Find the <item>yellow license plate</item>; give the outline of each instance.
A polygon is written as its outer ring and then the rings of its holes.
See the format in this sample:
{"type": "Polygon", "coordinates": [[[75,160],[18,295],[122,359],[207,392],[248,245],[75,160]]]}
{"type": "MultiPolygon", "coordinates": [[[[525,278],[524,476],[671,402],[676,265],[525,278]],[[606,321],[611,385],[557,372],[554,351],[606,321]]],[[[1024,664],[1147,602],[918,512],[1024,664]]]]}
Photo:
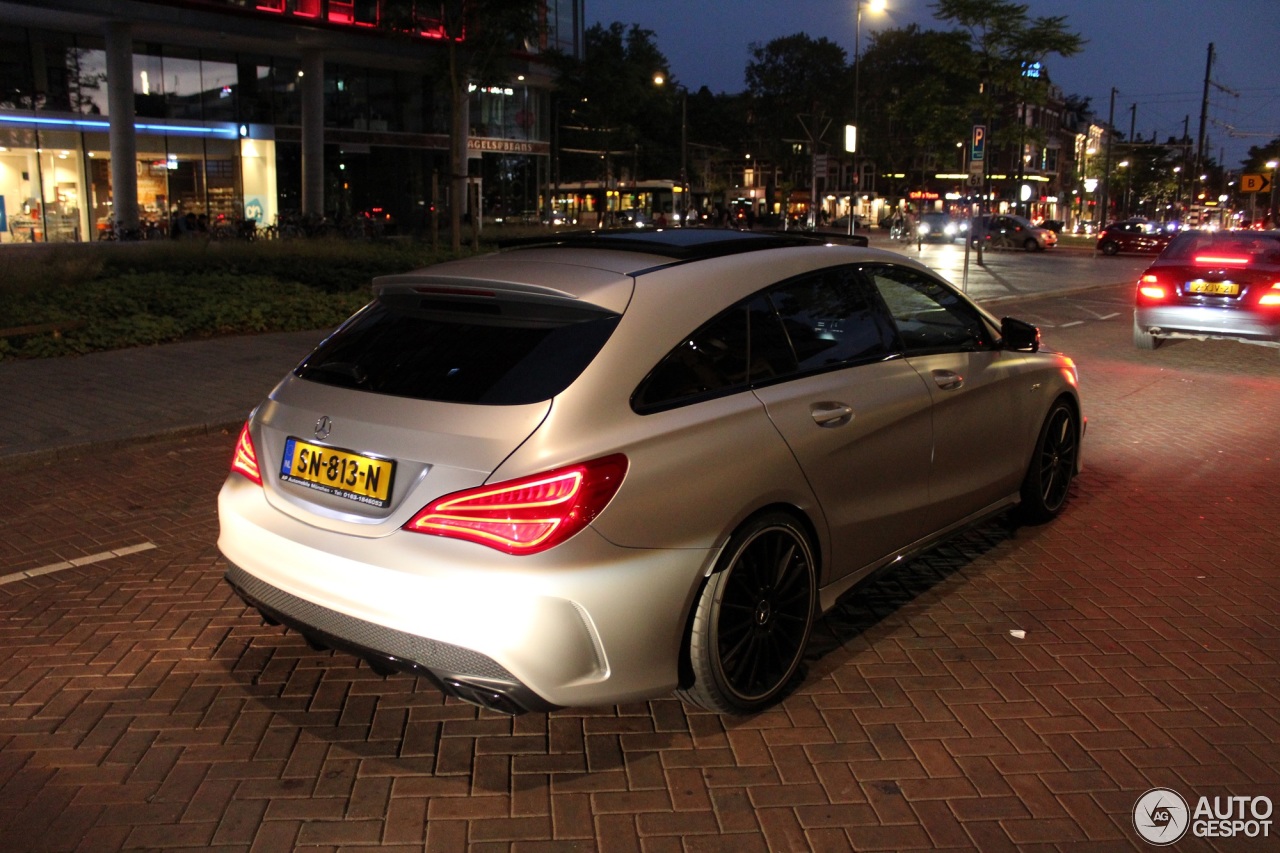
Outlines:
{"type": "Polygon", "coordinates": [[[285,481],[376,507],[386,507],[389,503],[394,472],[394,461],[378,459],[337,448],[313,444],[291,436],[286,441],[280,476],[285,481]]]}
{"type": "Polygon", "coordinates": [[[1218,295],[1238,295],[1239,291],[1239,285],[1231,282],[1213,282],[1201,280],[1188,281],[1187,288],[1188,292],[1195,293],[1218,295]]]}

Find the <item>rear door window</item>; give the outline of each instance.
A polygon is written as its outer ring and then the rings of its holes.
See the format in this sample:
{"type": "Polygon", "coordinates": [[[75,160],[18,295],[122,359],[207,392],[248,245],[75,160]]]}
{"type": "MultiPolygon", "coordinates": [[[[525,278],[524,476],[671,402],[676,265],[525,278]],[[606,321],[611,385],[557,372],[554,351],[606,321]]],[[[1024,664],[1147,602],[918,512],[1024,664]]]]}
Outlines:
{"type": "Polygon", "coordinates": [[[294,372],[305,380],[380,394],[433,401],[487,405],[520,405],[544,401],[566,389],[595,357],[618,323],[618,315],[600,310],[546,301],[511,301],[490,297],[459,297],[386,292],[331,335],[294,372]]]}
{"type": "Polygon", "coordinates": [[[809,274],[776,285],[729,308],[686,337],[657,364],[631,397],[634,411],[646,414],[729,394],[796,376],[884,359],[893,355],[894,332],[875,300],[875,296],[853,267],[840,267],[809,274]]]}
{"type": "MultiPolygon", "coordinates": [[[[773,374],[779,368],[762,359],[753,364],[750,338],[759,326],[776,326],[771,306],[763,299],[753,298],[731,306],[687,336],[657,364],[633,394],[632,405],[635,411],[645,414],[745,390],[751,382],[773,374]]],[[[787,362],[781,369],[789,368],[791,359],[789,347],[782,340],[782,350],[787,362]]]]}

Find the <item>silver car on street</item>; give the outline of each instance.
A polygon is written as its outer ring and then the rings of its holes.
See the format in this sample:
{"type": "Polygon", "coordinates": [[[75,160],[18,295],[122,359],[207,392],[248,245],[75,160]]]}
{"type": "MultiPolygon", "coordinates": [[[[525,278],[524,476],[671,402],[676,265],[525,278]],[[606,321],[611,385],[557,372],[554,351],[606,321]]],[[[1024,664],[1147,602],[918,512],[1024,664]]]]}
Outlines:
{"type": "Polygon", "coordinates": [[[1280,347],[1280,231],[1229,230],[1225,231],[1184,230],[1177,235],[1143,274],[1136,288],[1133,333],[1136,348],[1153,351],[1166,339],[1223,339],[1275,348],[1280,347]]]}
{"type": "Polygon", "coordinates": [[[1044,523],[1061,512],[1080,464],[1085,421],[1073,362],[1041,347],[1036,327],[991,316],[920,264],[894,253],[776,234],[680,228],[551,236],[544,242],[374,280],[374,298],[287,375],[246,421],[219,499],[219,547],[229,563],[225,580],[269,621],[299,630],[314,645],[355,653],[380,672],[405,671],[428,677],[447,694],[506,714],[626,702],[670,693],[720,713],[752,713],[780,700],[799,680],[814,620],[870,573],[910,557],[961,529],[1014,507],[1025,522],[1044,523]]]}

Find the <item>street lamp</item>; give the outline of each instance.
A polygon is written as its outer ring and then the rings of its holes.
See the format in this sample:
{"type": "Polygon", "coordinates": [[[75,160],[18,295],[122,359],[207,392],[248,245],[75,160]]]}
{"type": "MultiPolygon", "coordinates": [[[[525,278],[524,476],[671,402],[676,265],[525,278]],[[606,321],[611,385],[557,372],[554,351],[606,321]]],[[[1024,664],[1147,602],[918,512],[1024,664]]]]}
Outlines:
{"type": "MultiPolygon", "coordinates": [[[[855,148],[860,119],[860,67],[861,23],[864,6],[878,14],[883,13],[886,9],[886,0],[854,0],[856,8],[855,21],[855,48],[854,67],[855,73],[853,137],[855,141],[855,148]]],[[[860,167],[857,153],[854,149],[853,165],[854,169],[854,191],[851,195],[850,220],[850,234],[855,233],[856,211],[853,203],[860,188],[860,167]]]]}
{"type": "MultiPolygon", "coordinates": [[[[688,89],[682,84],[675,84],[681,96],[681,157],[679,181],[683,211],[674,211],[679,228],[685,226],[685,219],[692,205],[689,199],[689,190],[687,164],[687,105],[688,89]]],[[[668,77],[662,72],[656,72],[653,78],[654,85],[660,87],[666,86],[668,77]]]]}
{"type": "Polygon", "coordinates": [[[1132,173],[1130,169],[1130,161],[1126,159],[1121,161],[1117,164],[1118,168],[1125,170],[1125,190],[1122,207],[1122,219],[1127,219],[1129,215],[1129,203],[1132,177],[1132,173]]]}
{"type": "Polygon", "coordinates": [[[859,74],[861,35],[861,23],[863,10],[865,6],[873,12],[879,14],[886,11],[886,0],[855,0],[856,9],[855,30],[855,127],[858,118],[859,74]]]}
{"type": "Polygon", "coordinates": [[[1280,160],[1270,160],[1265,164],[1271,171],[1271,190],[1269,206],[1269,221],[1268,226],[1271,228],[1277,228],[1277,188],[1276,184],[1277,174],[1277,169],[1280,168],[1280,160]]]}
{"type": "Polygon", "coordinates": [[[1176,183],[1175,194],[1176,205],[1174,211],[1177,216],[1180,225],[1186,221],[1181,209],[1183,200],[1181,195],[1182,189],[1182,166],[1178,165],[1173,168],[1176,183]]]}

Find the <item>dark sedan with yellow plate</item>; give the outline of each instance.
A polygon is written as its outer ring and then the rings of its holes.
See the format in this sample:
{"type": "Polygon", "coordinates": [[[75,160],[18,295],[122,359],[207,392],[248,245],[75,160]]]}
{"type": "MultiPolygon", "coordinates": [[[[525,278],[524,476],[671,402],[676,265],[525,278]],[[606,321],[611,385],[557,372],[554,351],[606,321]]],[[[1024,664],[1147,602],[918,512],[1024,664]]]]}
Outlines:
{"type": "Polygon", "coordinates": [[[1142,276],[1137,286],[1133,336],[1136,348],[1152,351],[1165,339],[1227,339],[1280,348],[1280,231],[1240,231],[1185,231],[1179,234],[1142,276]]]}

